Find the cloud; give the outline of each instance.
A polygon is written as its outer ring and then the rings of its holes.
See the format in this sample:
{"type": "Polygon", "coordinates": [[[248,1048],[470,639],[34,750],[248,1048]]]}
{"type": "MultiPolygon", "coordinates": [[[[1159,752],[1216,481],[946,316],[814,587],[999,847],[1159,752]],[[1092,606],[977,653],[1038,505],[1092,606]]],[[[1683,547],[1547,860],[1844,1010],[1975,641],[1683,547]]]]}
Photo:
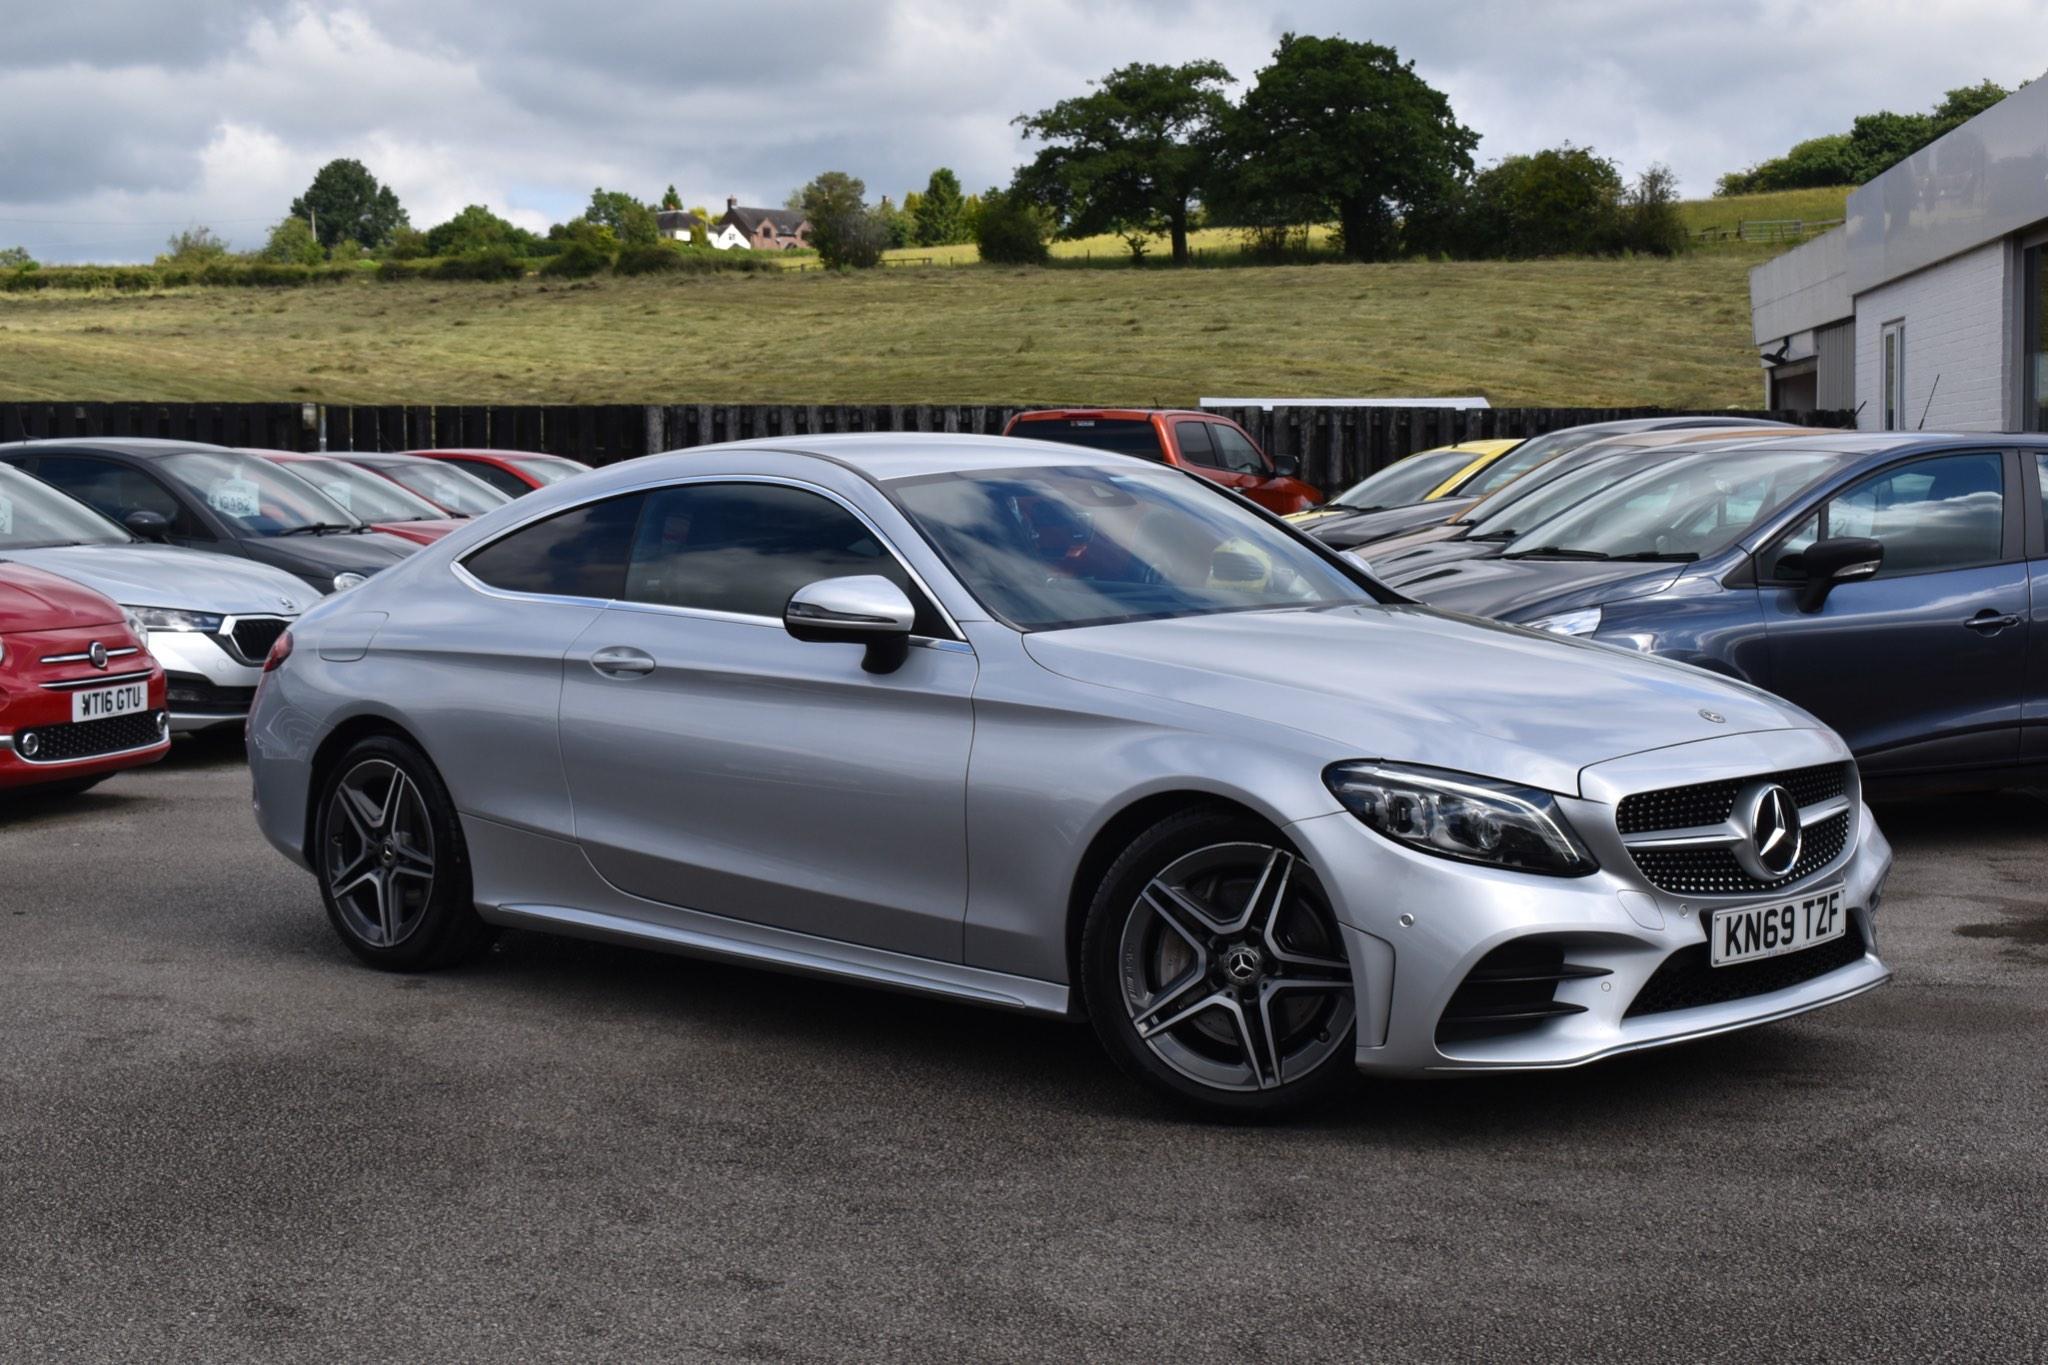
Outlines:
{"type": "Polygon", "coordinates": [[[239,244],[254,244],[330,156],[358,156],[395,189],[422,226],[478,201],[533,227],[573,215],[597,184],[651,197],[673,182],[689,203],[774,202],[822,168],[859,174],[875,195],[917,188],[934,165],[952,165],[971,189],[1002,182],[1027,153],[1009,120],[1078,90],[1115,64],[1213,57],[1249,80],[1285,30],[1336,34],[1394,44],[1482,136],[1481,161],[1566,141],[1592,146],[1633,172],[1656,160],[1674,166],[1688,191],[1873,108],[1925,109],[1947,88],[1989,76],[2013,84],[2039,56],[2006,57],[2048,18],[2048,0],[1812,0],[1800,9],[1754,0],[1691,8],[1653,0],[1440,0],[1359,7],[1354,0],[1294,0],[1280,12],[1216,0],[988,0],[972,7],[945,0],[790,0],[771,8],[648,0],[565,6],[557,0],[195,0],[88,0],[11,16],[0,76],[0,244],[22,241],[44,259],[146,259],[178,223],[206,222],[239,244]]]}

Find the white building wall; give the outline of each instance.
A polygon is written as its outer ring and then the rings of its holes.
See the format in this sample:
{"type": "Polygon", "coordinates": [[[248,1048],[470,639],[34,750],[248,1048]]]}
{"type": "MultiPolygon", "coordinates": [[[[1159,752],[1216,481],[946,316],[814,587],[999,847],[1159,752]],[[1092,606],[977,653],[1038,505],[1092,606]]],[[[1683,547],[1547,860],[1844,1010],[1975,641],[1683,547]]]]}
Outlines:
{"type": "Polygon", "coordinates": [[[1883,328],[1894,320],[1904,320],[1904,399],[1901,425],[1910,429],[1924,425],[1925,430],[2003,430],[2009,425],[2007,368],[2011,363],[2012,331],[2008,243],[2001,239],[1855,296],[1856,394],[1859,428],[1880,429],[1884,419],[1882,345],[1883,328]]]}

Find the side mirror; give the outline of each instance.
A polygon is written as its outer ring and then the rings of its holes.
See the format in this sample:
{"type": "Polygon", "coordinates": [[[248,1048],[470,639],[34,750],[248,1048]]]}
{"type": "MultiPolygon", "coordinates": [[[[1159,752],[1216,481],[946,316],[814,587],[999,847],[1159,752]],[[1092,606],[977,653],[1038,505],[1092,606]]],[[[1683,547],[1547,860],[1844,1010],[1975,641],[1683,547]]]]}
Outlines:
{"type": "Polygon", "coordinates": [[[1302,469],[1301,457],[1294,455],[1276,455],[1271,457],[1272,468],[1277,476],[1299,479],[1302,469]]]}
{"type": "Polygon", "coordinates": [[[128,513],[121,522],[131,533],[142,539],[155,542],[164,542],[169,536],[170,522],[161,513],[145,510],[138,510],[128,513]]]}
{"type": "Polygon", "coordinates": [[[1841,537],[1817,541],[1800,556],[1806,574],[1805,581],[1799,590],[1798,603],[1800,611],[1810,613],[1819,610],[1834,587],[1842,583],[1873,577],[1881,568],[1884,556],[1883,544],[1873,538],[1841,537]]]}
{"type": "Polygon", "coordinates": [[[820,580],[798,589],[789,599],[782,614],[786,631],[797,640],[816,643],[858,643],[867,646],[863,666],[870,673],[891,673],[907,659],[909,638],[915,622],[915,609],[909,598],[892,580],[876,575],[858,575],[820,580]]]}

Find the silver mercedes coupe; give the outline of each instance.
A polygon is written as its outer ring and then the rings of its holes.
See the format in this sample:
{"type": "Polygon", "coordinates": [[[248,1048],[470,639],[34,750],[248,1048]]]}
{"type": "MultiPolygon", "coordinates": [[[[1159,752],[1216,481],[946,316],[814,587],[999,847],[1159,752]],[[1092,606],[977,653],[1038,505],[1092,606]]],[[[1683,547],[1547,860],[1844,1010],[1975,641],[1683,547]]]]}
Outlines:
{"type": "Polygon", "coordinates": [[[1091,1022],[1114,1060],[1159,1091],[1218,1110],[1272,1111],[1325,1092],[1355,1069],[1406,1074],[1562,1067],[1792,1016],[1882,984],[1875,920],[1890,859],[1843,741],[1797,707],[1682,664],[1419,608],[1252,505],[1183,473],[1119,455],[1004,438],[879,434],[739,443],[641,459],[576,476],[497,510],[304,615],[272,650],[249,724],[257,817],[269,841],[316,876],[334,930],[367,963],[414,971],[468,958],[503,925],[597,937],[1091,1022]]]}

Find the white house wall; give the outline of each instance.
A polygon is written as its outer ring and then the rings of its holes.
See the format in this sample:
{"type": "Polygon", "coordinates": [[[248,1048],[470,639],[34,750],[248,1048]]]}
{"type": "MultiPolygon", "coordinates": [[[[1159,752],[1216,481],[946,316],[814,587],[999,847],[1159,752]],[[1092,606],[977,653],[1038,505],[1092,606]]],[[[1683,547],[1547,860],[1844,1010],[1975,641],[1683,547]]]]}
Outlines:
{"type": "Polygon", "coordinates": [[[1861,429],[1880,429],[1883,424],[1882,332],[1888,323],[1903,320],[1905,333],[1902,426],[1930,430],[2003,430],[2009,425],[2008,400],[2013,331],[2009,277],[2011,248],[2001,239],[1855,296],[1856,395],[1861,429]]]}

